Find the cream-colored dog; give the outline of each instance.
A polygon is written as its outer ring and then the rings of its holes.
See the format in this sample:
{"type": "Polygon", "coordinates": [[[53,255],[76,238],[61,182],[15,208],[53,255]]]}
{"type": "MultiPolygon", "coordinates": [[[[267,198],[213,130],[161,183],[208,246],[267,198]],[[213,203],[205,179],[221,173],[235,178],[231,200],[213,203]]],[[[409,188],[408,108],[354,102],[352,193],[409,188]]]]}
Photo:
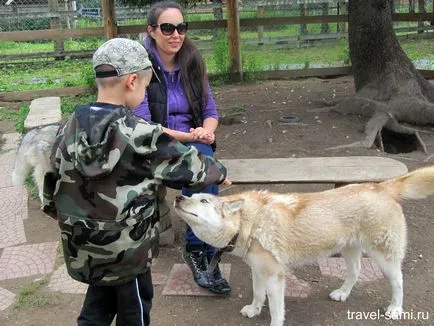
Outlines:
{"type": "Polygon", "coordinates": [[[434,167],[427,167],[396,178],[379,183],[354,184],[339,188],[315,193],[301,193],[279,194],[262,191],[251,191],[225,197],[221,197],[205,194],[195,194],[191,197],[177,196],[174,202],[175,211],[191,226],[194,233],[205,242],[221,248],[236,240],[234,254],[241,256],[252,269],[254,301],[242,308],[241,314],[250,318],[259,315],[267,294],[270,310],[272,326],[282,326],[284,321],[285,269],[313,261],[340,252],[345,259],[348,273],[343,285],[330,293],[330,299],[345,302],[359,276],[362,249],[373,258],[389,281],[392,288],[392,300],[385,313],[391,318],[397,318],[402,313],[403,289],[401,265],[406,249],[406,222],[399,201],[403,199],[418,199],[426,197],[434,192],[434,167]]]}

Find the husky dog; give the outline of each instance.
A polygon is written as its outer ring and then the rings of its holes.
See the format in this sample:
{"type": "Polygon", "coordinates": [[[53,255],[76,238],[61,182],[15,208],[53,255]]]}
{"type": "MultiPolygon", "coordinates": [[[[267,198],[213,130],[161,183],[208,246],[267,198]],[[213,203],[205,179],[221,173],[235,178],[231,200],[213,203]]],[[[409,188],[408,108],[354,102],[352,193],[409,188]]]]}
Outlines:
{"type": "Polygon", "coordinates": [[[194,233],[203,241],[219,248],[235,243],[234,254],[240,256],[251,267],[253,283],[253,303],[242,308],[241,314],[250,318],[260,314],[266,295],[268,296],[272,326],[282,326],[284,321],[285,268],[289,268],[316,260],[340,252],[346,261],[348,274],[342,286],[330,293],[330,299],[345,302],[359,276],[362,249],[378,264],[392,287],[392,298],[385,315],[391,318],[399,318],[402,312],[403,292],[403,283],[401,267],[405,254],[407,240],[406,231],[406,223],[400,203],[403,199],[422,199],[434,193],[434,166],[416,170],[403,176],[377,183],[354,184],[324,192],[278,194],[265,191],[251,191],[224,197],[218,197],[207,194],[195,194],[191,197],[176,196],[174,203],[175,212],[190,225],[194,233]]]}
{"type": "Polygon", "coordinates": [[[51,149],[54,142],[56,134],[59,128],[59,124],[54,124],[35,128],[25,134],[18,149],[12,174],[12,183],[15,185],[23,185],[29,172],[33,169],[33,177],[38,190],[39,197],[42,204],[43,190],[43,183],[46,172],[52,171],[50,160],[51,149]]]}

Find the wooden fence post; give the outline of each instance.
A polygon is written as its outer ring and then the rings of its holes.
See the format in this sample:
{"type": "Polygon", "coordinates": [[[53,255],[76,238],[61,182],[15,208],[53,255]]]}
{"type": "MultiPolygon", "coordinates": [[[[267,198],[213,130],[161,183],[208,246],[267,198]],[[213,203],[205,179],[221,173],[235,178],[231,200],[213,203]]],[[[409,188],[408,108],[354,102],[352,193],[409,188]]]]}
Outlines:
{"type": "MultiPolygon", "coordinates": [[[[347,14],[348,12],[347,8],[347,4],[345,0],[339,0],[337,4],[338,6],[338,15],[340,15],[347,14]]],[[[344,22],[340,22],[337,26],[337,32],[345,32],[346,30],[346,23],[344,22]]]]}
{"type": "MultiPolygon", "coordinates": [[[[328,0],[321,0],[325,2],[322,2],[321,5],[322,15],[325,16],[329,15],[329,4],[328,0]]],[[[321,33],[328,33],[330,29],[328,23],[322,23],[321,28],[321,33]]]]}
{"type": "MultiPolygon", "coordinates": [[[[419,0],[419,8],[418,12],[421,13],[426,13],[425,2],[425,0],[419,0]]],[[[419,21],[418,24],[418,34],[420,34],[424,33],[424,23],[423,21],[419,21]]]]}
{"type": "MultiPolygon", "coordinates": [[[[59,7],[58,0],[48,0],[48,10],[52,15],[52,16],[50,20],[50,29],[59,29],[61,28],[60,21],[59,12],[59,7]]],[[[54,46],[55,53],[56,52],[63,52],[64,50],[64,41],[62,40],[56,40],[54,46]]],[[[58,57],[56,56],[55,60],[63,60],[66,58],[64,57],[58,57]]]]}
{"type": "Polygon", "coordinates": [[[415,1],[417,0],[410,0],[408,1],[409,9],[409,13],[415,13],[415,1]]]}
{"type": "Polygon", "coordinates": [[[222,0],[214,0],[212,4],[214,18],[217,20],[223,20],[223,17],[222,0]]]}
{"type": "Polygon", "coordinates": [[[431,27],[432,26],[434,25],[434,1],[433,3],[432,9],[432,13],[431,18],[432,16],[430,23],[431,27]]]}
{"type": "MultiPolygon", "coordinates": [[[[306,15],[307,4],[304,1],[299,3],[299,13],[300,17],[305,17],[306,15]]],[[[300,25],[300,33],[301,35],[309,33],[308,32],[307,25],[303,23],[301,24],[300,25]]]]}
{"type": "Polygon", "coordinates": [[[101,0],[101,4],[102,12],[104,23],[104,29],[105,37],[108,39],[115,38],[117,35],[117,25],[115,11],[115,0],[101,0]]]}
{"type": "MultiPolygon", "coordinates": [[[[261,2],[261,4],[258,4],[257,14],[257,18],[263,18],[264,16],[264,6],[261,2]]],[[[264,35],[264,27],[265,26],[262,25],[258,26],[258,40],[261,41],[263,39],[264,35]]]]}
{"type": "Polygon", "coordinates": [[[241,56],[240,35],[240,27],[238,7],[238,0],[227,0],[227,13],[228,35],[229,51],[229,55],[231,59],[231,77],[233,81],[242,81],[243,77],[242,68],[241,56]]]}

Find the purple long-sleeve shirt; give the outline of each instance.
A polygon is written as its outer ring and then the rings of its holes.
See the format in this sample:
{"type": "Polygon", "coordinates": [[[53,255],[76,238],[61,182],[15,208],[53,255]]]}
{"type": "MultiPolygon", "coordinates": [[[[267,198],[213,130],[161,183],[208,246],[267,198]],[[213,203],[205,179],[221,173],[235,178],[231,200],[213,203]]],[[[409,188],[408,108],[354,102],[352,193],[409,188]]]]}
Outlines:
{"type": "MultiPolygon", "coordinates": [[[[177,65],[172,72],[167,71],[162,62],[158,53],[158,52],[148,38],[145,41],[145,48],[153,54],[162,70],[163,70],[167,87],[167,108],[168,112],[167,127],[171,129],[184,132],[188,132],[194,126],[187,99],[184,94],[184,90],[180,78],[180,69],[177,65]]],[[[202,119],[211,118],[219,119],[216,106],[210,87],[208,89],[208,101],[202,111],[202,119]]],[[[134,110],[134,114],[150,122],[151,116],[146,92],[143,102],[134,110]]]]}

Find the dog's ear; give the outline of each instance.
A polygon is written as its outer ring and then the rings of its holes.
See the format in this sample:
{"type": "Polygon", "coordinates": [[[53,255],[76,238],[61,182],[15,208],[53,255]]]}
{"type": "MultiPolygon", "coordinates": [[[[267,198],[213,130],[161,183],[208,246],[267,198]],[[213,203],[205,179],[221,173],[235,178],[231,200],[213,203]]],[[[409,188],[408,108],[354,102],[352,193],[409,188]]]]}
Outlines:
{"type": "Polygon", "coordinates": [[[244,200],[242,199],[238,200],[230,201],[225,201],[222,206],[223,212],[223,217],[233,214],[233,213],[238,211],[242,208],[244,204],[244,200]]]}

